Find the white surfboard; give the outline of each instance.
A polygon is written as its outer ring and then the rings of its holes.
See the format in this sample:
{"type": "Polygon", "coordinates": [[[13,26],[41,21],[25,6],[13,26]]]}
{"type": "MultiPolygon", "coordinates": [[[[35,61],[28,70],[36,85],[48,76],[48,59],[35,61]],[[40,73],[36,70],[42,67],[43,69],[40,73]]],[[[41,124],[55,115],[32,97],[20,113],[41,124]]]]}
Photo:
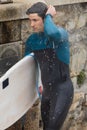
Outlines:
{"type": "Polygon", "coordinates": [[[3,130],[9,127],[10,126],[23,116],[35,102],[38,97],[37,91],[36,88],[37,70],[35,64],[35,62],[33,56],[29,56],[31,55],[25,57],[8,70],[0,79],[0,130],[3,130]]]}

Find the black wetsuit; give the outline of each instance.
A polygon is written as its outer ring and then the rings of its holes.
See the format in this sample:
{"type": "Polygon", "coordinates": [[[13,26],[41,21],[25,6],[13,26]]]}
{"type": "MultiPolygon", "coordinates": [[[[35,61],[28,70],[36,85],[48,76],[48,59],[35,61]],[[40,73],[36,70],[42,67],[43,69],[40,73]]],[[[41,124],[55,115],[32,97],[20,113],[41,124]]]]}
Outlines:
{"type": "Polygon", "coordinates": [[[41,73],[41,77],[43,86],[43,90],[41,104],[41,112],[44,128],[43,130],[60,130],[61,126],[62,126],[67,114],[72,102],[73,96],[73,88],[69,73],[69,66],[64,63],[63,63],[57,58],[54,50],[50,49],[45,49],[42,51],[35,51],[34,53],[36,58],[40,65],[41,73]]]}
{"type": "Polygon", "coordinates": [[[35,57],[40,66],[41,72],[41,78],[43,86],[43,90],[41,102],[41,114],[43,122],[43,130],[60,130],[61,126],[62,126],[70,107],[73,99],[73,86],[70,78],[69,65],[69,61],[70,57],[69,48],[68,36],[66,30],[60,27],[57,27],[54,23],[50,15],[47,15],[44,21],[44,32],[38,33],[34,33],[30,36],[26,42],[25,56],[34,51],[35,57]]]}

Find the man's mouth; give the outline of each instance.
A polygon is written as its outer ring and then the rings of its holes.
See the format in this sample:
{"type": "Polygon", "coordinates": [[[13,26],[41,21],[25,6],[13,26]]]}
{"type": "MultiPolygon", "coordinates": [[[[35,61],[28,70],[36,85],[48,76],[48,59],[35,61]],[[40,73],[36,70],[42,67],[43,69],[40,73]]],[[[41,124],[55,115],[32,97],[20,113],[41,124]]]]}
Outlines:
{"type": "Polygon", "coordinates": [[[34,31],[37,31],[37,28],[33,28],[34,31]]]}

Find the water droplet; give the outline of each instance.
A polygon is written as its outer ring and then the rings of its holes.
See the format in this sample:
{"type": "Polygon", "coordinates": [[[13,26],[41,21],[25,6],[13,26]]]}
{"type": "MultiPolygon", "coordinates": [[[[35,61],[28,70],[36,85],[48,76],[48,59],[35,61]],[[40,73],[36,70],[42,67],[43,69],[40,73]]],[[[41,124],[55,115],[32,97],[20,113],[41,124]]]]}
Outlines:
{"type": "Polygon", "coordinates": [[[58,94],[59,93],[56,93],[56,97],[58,94]]]}
{"type": "Polygon", "coordinates": [[[53,84],[50,82],[49,85],[50,86],[53,84]]]}
{"type": "Polygon", "coordinates": [[[55,120],[55,117],[52,117],[53,120],[55,120]]]}

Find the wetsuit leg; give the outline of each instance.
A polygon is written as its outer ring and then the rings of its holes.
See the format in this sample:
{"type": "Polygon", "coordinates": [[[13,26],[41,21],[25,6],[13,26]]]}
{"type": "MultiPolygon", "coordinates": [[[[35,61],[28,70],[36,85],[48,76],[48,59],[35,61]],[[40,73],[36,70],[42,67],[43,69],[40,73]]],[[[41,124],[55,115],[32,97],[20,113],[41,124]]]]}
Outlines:
{"type": "Polygon", "coordinates": [[[62,84],[58,84],[56,91],[53,91],[51,97],[50,96],[50,101],[47,103],[45,104],[44,102],[45,106],[45,109],[43,106],[42,109],[43,113],[41,114],[43,115],[44,112],[49,115],[46,115],[42,116],[43,118],[43,121],[47,123],[44,123],[45,127],[44,126],[44,130],[60,130],[60,129],[64,122],[70,107],[72,102],[73,96],[73,88],[71,83],[70,85],[70,81],[66,81],[66,82],[62,84]],[[46,112],[47,111],[47,108],[46,107],[48,106],[49,103],[49,111],[50,112],[46,112]],[[46,119],[47,116],[47,121],[46,119]]]}
{"type": "Polygon", "coordinates": [[[49,96],[44,95],[46,96],[42,96],[41,105],[41,112],[43,124],[43,130],[45,130],[47,128],[48,124],[49,117],[50,103],[48,97],[49,96]]]}

